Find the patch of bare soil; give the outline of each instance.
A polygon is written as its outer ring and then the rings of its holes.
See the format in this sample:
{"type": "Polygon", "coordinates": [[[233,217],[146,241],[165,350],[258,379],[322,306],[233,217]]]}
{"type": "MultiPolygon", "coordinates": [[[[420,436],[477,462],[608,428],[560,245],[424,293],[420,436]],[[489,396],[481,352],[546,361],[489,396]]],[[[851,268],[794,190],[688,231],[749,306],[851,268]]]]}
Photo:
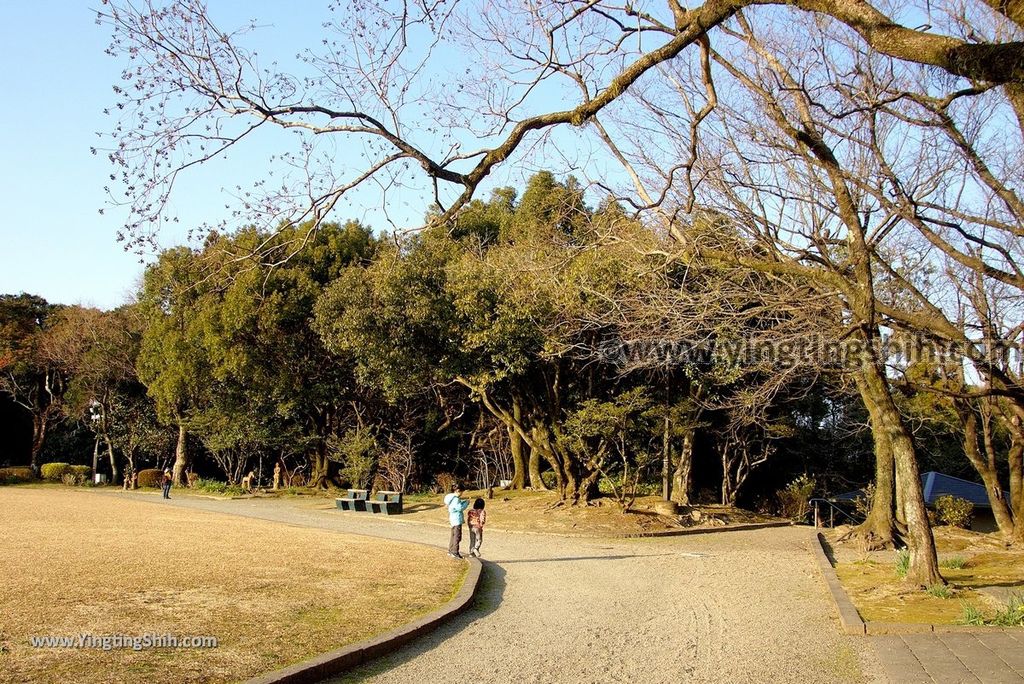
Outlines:
{"type": "Polygon", "coordinates": [[[136,501],[68,489],[0,487],[3,528],[0,546],[0,682],[102,682],[134,680],[152,682],[218,682],[242,680],[400,626],[448,601],[463,578],[466,564],[456,563],[427,547],[162,505],[152,498],[136,501]],[[218,647],[197,649],[174,648],[34,648],[31,636],[141,636],[215,636],[218,647]]]}

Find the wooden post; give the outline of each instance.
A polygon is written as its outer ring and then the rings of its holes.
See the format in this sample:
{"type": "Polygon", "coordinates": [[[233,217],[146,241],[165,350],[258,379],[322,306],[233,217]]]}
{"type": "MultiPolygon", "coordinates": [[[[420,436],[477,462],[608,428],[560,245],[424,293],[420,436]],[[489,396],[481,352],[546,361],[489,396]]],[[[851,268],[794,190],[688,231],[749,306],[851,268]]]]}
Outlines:
{"type": "Polygon", "coordinates": [[[817,530],[820,527],[819,505],[820,505],[819,501],[815,500],[814,505],[814,526],[817,530]]]}

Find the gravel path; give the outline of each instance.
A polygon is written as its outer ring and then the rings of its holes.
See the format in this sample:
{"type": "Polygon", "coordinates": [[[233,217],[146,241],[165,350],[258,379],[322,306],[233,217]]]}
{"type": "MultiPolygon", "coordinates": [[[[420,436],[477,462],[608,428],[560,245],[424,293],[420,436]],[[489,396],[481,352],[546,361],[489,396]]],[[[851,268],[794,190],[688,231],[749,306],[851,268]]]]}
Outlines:
{"type": "MultiPolygon", "coordinates": [[[[636,540],[569,538],[488,530],[483,549],[486,562],[480,593],[472,609],[427,637],[336,681],[407,682],[411,681],[522,682],[843,682],[886,681],[879,664],[866,639],[841,635],[827,592],[809,553],[812,535],[806,528],[779,528],[684,537],[636,540]]],[[[323,501],[253,500],[220,501],[183,496],[164,503],[154,497],[154,503],[189,507],[354,533],[442,545],[447,541],[445,527],[338,512],[323,501]]]]}

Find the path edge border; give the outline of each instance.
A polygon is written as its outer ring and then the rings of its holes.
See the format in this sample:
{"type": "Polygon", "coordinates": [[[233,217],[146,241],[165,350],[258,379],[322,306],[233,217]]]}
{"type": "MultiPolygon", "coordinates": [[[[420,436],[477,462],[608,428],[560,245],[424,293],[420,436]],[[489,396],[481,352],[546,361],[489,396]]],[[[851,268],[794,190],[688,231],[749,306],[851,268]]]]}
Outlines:
{"type": "Polygon", "coordinates": [[[827,542],[823,534],[818,531],[815,535],[815,542],[812,546],[815,559],[836,608],[843,632],[850,635],[863,635],[868,633],[866,625],[853,605],[841,584],[834,568],[828,557],[825,549],[827,542]]]}
{"type": "Polygon", "coordinates": [[[466,557],[469,567],[461,587],[452,599],[442,606],[411,622],[372,638],[349,645],[247,680],[245,684],[311,684],[339,674],[377,658],[392,653],[413,640],[439,627],[442,623],[466,610],[472,602],[478,588],[483,566],[482,562],[474,557],[466,557]]]}

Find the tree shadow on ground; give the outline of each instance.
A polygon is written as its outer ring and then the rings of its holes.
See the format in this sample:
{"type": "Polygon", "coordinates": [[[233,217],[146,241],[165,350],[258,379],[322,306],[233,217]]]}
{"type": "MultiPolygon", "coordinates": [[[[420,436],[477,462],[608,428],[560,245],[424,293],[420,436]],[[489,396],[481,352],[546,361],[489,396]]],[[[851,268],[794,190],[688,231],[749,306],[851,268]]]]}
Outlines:
{"type": "Polygon", "coordinates": [[[583,561],[592,560],[621,560],[633,558],[645,558],[661,556],[667,556],[678,555],[671,553],[658,553],[654,554],[630,554],[598,556],[580,556],[556,557],[529,559],[495,561],[502,564],[538,563],[557,562],[583,561]]]}
{"type": "Polygon", "coordinates": [[[820,539],[824,540],[821,545],[826,557],[834,568],[838,563],[836,555],[831,542],[821,537],[818,537],[811,543],[818,544],[820,539]]]}
{"type": "Polygon", "coordinates": [[[370,677],[382,674],[398,667],[435,648],[456,636],[472,623],[495,611],[501,603],[506,586],[506,572],[503,568],[491,561],[484,561],[479,585],[473,601],[469,608],[461,614],[450,619],[433,632],[415,640],[389,655],[375,660],[350,671],[323,681],[332,684],[339,684],[353,682],[360,682],[370,677]]]}

